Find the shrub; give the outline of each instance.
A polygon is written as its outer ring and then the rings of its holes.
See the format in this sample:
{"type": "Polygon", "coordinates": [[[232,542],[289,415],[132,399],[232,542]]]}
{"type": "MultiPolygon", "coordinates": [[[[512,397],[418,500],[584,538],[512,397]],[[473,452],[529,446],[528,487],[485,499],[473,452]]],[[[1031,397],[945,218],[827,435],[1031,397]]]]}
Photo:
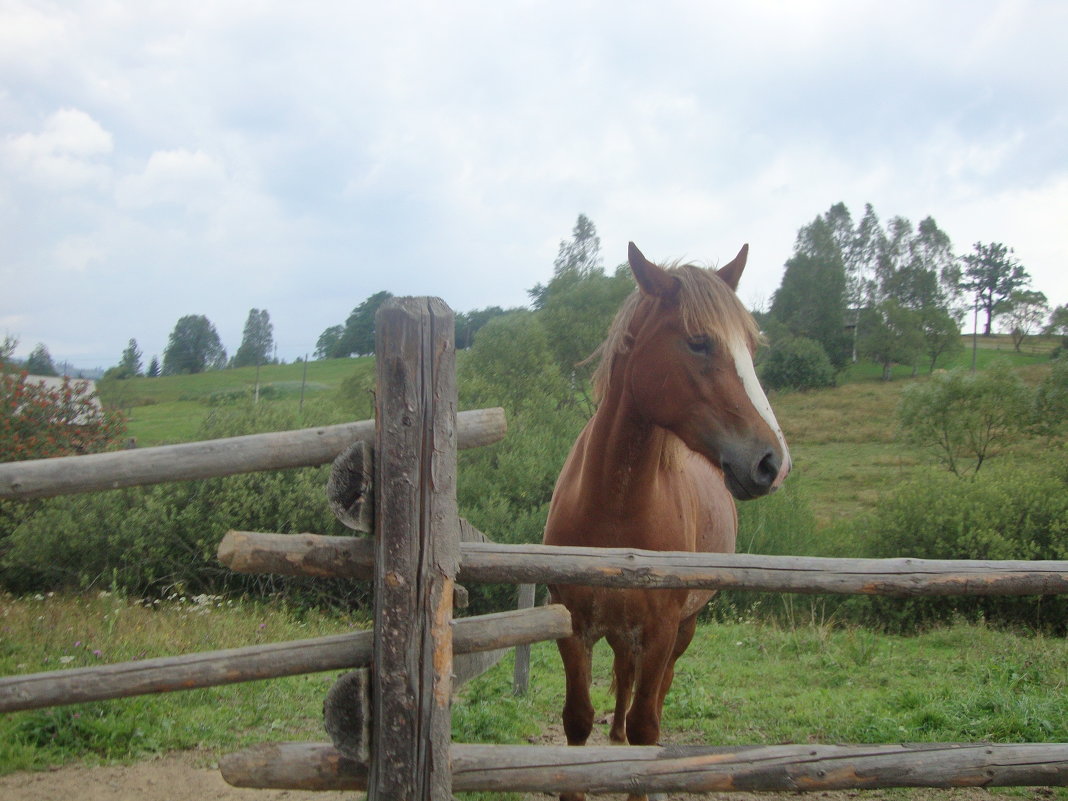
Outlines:
{"type": "MultiPolygon", "coordinates": [[[[281,593],[293,600],[314,605],[333,601],[349,605],[365,600],[366,586],[351,582],[236,575],[220,565],[215,554],[222,536],[231,528],[287,533],[310,532],[341,535],[347,533],[328,510],[324,493],[328,467],[260,472],[201,481],[181,482],[51,499],[14,529],[0,554],[0,585],[14,592],[99,588],[108,588],[135,596],[164,596],[172,592],[250,594],[260,596],[281,593]]],[[[201,428],[201,437],[208,439],[296,427],[290,415],[264,405],[214,409],[201,428]]]]}
{"type": "Polygon", "coordinates": [[[773,344],[763,364],[761,377],[766,386],[773,389],[786,389],[805,390],[833,386],[835,381],[835,371],[823,347],[814,340],[802,337],[791,337],[773,344]]]}
{"type": "Polygon", "coordinates": [[[1052,360],[1050,371],[1035,390],[1034,401],[1034,416],[1036,431],[1051,438],[1062,431],[1068,423],[1068,354],[1052,360]]]}
{"type": "MultiPolygon", "coordinates": [[[[962,482],[945,474],[934,474],[900,488],[881,502],[877,511],[861,524],[868,555],[876,558],[909,557],[935,559],[1024,560],[1068,558],[1068,471],[1064,467],[1064,452],[1050,454],[1053,470],[1031,461],[1024,470],[1017,465],[1008,465],[962,482]]],[[[877,622],[890,628],[902,629],[933,622],[951,621],[956,616],[1053,630],[1063,634],[1068,624],[1068,599],[1024,597],[951,597],[901,600],[872,599],[869,607],[877,622]]]]}
{"type": "Polygon", "coordinates": [[[935,375],[929,380],[906,387],[898,413],[902,437],[906,442],[932,450],[949,471],[959,476],[971,471],[977,473],[987,459],[997,454],[1001,447],[1020,438],[1032,421],[1032,393],[1005,362],[997,362],[985,371],[973,373],[959,369],[935,375]]]}

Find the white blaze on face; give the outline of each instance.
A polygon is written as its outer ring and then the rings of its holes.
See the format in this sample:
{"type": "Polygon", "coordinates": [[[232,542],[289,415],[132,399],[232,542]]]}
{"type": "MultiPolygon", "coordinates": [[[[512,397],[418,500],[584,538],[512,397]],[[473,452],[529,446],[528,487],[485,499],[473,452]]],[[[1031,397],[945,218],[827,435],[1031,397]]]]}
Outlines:
{"type": "Polygon", "coordinates": [[[773,488],[778,488],[790,471],[792,463],[786,442],[769,402],[757,378],[749,349],[743,341],[736,339],[729,344],[737,373],[753,406],[777,437],[782,455],[782,460],[779,472],[773,483],[773,488]]]}

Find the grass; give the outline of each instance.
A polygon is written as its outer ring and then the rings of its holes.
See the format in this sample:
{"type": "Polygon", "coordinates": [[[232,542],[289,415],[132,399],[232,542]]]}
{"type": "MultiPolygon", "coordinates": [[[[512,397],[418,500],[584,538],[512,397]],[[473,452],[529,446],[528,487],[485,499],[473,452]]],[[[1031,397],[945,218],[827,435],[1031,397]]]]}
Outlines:
{"type": "MultiPolygon", "coordinates": [[[[885,636],[808,617],[789,626],[742,620],[700,627],[688,654],[680,660],[675,686],[665,705],[664,742],[735,744],[801,742],[1063,741],[1068,738],[1068,641],[961,624],[915,636],[885,636]]],[[[9,714],[0,717],[0,773],[79,761],[125,761],[177,749],[200,748],[219,754],[264,740],[323,739],[321,700],[337,674],[322,674],[9,714]]],[[[365,626],[367,621],[322,615],[299,615],[283,607],[199,598],[175,598],[149,606],[104,593],[93,596],[0,597],[0,673],[6,675],[329,634],[365,626]]],[[[558,719],[563,697],[563,679],[554,645],[533,645],[530,692],[519,699],[511,694],[512,656],[462,690],[453,710],[454,739],[459,742],[563,742],[558,719]]],[[[600,719],[611,710],[609,650],[602,642],[595,651],[593,698],[600,719]]]]}
{"type": "MultiPolygon", "coordinates": [[[[257,379],[255,367],[246,367],[185,375],[150,378],[141,377],[103,384],[100,390],[105,402],[123,410],[127,416],[127,435],[136,439],[140,447],[196,440],[199,427],[217,399],[254,393],[257,379]]],[[[259,371],[259,382],[264,402],[295,412],[300,404],[302,385],[305,403],[337,393],[344,382],[354,376],[367,381],[373,380],[373,358],[355,358],[314,361],[308,362],[306,381],[303,363],[262,366],[259,371]]],[[[372,413],[368,402],[356,405],[369,418],[372,413]]]]}
{"type": "MultiPolygon", "coordinates": [[[[130,698],[0,715],[0,774],[81,760],[91,763],[129,760],[177,749],[203,748],[232,750],[243,745],[270,740],[322,737],[322,699],[334,678],[329,674],[317,674],[207,689],[130,698]]],[[[166,602],[145,605],[102,592],[92,596],[0,596],[0,675],[30,673],[318,636],[366,627],[367,621],[324,615],[299,615],[283,607],[230,601],[204,596],[193,598],[174,597],[166,602]]]]}
{"type": "MultiPolygon", "coordinates": [[[[701,626],[687,655],[679,663],[677,682],[665,705],[664,741],[720,743],[953,741],[957,740],[1062,741],[1068,737],[1068,644],[1063,640],[961,624],[913,636],[890,636],[838,625],[817,613],[819,604],[787,603],[787,609],[803,610],[781,624],[728,615],[728,622],[701,626]]],[[[79,761],[123,761],[177,749],[201,748],[220,753],[265,740],[323,739],[320,704],[336,674],[319,674],[218,688],[127,699],[0,716],[0,773],[79,761]]],[[[0,676],[343,632],[367,621],[296,611],[277,605],[176,598],[149,606],[102,593],[94,596],[0,596],[0,676]]],[[[895,408],[912,371],[883,383],[879,369],[862,366],[847,370],[837,388],[811,393],[782,393],[771,398],[796,460],[796,472],[783,492],[745,511],[743,536],[758,540],[763,518],[777,516],[806,524],[798,536],[830,555],[849,555],[848,521],[872,509],[881,493],[929,465],[927,457],[896,443],[895,408]]],[[[453,708],[454,738],[460,742],[563,742],[558,720],[564,681],[553,645],[534,645],[530,694],[519,699],[511,695],[511,657],[464,689],[453,708]]],[[[248,391],[256,371],[249,369],[124,382],[131,434],[144,445],[193,439],[216,394],[248,391]]],[[[369,359],[309,363],[306,400],[329,397],[351,375],[369,376],[369,359]]],[[[274,387],[264,402],[295,410],[304,365],[262,367],[260,385],[274,387]]],[[[992,338],[980,341],[979,365],[1008,356],[1029,382],[1037,381],[1045,371],[1045,352],[1015,354],[1007,342],[992,338]]],[[[611,709],[609,652],[603,643],[596,652],[594,701],[600,717],[611,709]]],[[[968,350],[956,361],[970,366],[968,350]]]]}

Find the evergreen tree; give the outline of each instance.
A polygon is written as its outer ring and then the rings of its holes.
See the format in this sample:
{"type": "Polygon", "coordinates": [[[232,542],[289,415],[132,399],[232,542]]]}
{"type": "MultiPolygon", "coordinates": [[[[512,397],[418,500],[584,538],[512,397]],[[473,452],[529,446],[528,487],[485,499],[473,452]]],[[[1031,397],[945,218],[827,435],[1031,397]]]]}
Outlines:
{"type": "Polygon", "coordinates": [[[161,372],[160,364],[158,358],[154,355],[150,361],[148,368],[146,372],[147,377],[154,378],[159,376],[161,372]]]}
{"type": "Polygon", "coordinates": [[[535,310],[541,309],[552,289],[558,290],[565,286],[569,286],[592,275],[604,275],[600,252],[600,240],[593,222],[583,214],[579,214],[570,239],[561,241],[557,256],[554,262],[554,273],[549,285],[538,284],[528,292],[535,310]]]}
{"type": "Polygon", "coordinates": [[[239,367],[265,364],[269,361],[273,343],[273,328],[267,310],[261,310],[254,308],[249,312],[244,328],[242,341],[233,359],[233,367],[239,367]]]}
{"type": "Polygon", "coordinates": [[[31,375],[40,376],[57,376],[58,374],[47,347],[42,343],[38,343],[30,353],[22,367],[31,375]]]}
{"type": "Polygon", "coordinates": [[[841,248],[835,236],[836,226],[825,217],[818,217],[800,230],[796,239],[794,255],[786,262],[782,283],[773,296],[770,315],[787,329],[792,336],[805,337],[819,343],[836,369],[841,369],[848,358],[849,344],[845,330],[846,278],[841,248]]]}
{"type": "Polygon", "coordinates": [[[188,315],[179,319],[169,338],[169,342],[164,352],[163,373],[167,375],[198,373],[210,369],[221,369],[226,364],[226,354],[214,325],[204,315],[188,315]]]}
{"type": "Polygon", "coordinates": [[[131,338],[128,343],[127,347],[123,352],[117,370],[116,378],[128,378],[141,375],[142,371],[142,354],[135,339],[131,338]]]}

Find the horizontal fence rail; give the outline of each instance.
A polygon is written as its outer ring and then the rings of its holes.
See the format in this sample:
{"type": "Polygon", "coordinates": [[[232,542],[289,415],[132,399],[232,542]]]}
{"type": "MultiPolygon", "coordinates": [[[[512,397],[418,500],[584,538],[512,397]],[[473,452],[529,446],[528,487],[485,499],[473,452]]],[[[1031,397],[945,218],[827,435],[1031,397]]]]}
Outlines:
{"type": "MultiPolygon", "coordinates": [[[[0,713],[153,693],[185,690],[278,677],[361,667],[371,664],[373,632],[361,631],[340,635],[104,665],[0,678],[0,713]]],[[[567,636],[571,633],[570,615],[563,606],[552,605],[454,620],[453,627],[453,648],[457,655],[487,651],[567,636]]]]}
{"type": "MultiPolygon", "coordinates": [[[[453,791],[578,792],[606,793],[752,791],[820,791],[906,787],[1068,786],[1068,744],[1006,744],[799,745],[727,747],[691,746],[603,746],[599,747],[476,745],[454,744],[451,748],[452,784],[453,791]]],[[[279,743],[262,745],[221,758],[220,767],[224,779],[234,786],[279,789],[328,790],[364,790],[367,785],[366,766],[343,756],[330,745],[317,743],[279,743]]]]}
{"type": "MultiPolygon", "coordinates": [[[[457,579],[462,582],[577,584],[625,588],[682,588],[715,590],[726,589],[813,594],[845,594],[911,596],[1068,594],[1068,561],[971,561],[910,559],[861,559],[651,551],[624,549],[504,544],[465,541],[460,543],[461,563],[457,579]]],[[[368,539],[307,534],[288,535],[230,531],[219,545],[219,560],[236,572],[366,579],[372,575],[373,543],[368,539]]]]}
{"type": "MultiPolygon", "coordinates": [[[[315,466],[329,463],[342,451],[356,441],[374,442],[374,420],[298,430],[251,435],[106,453],[4,463],[0,464],[0,500],[21,500],[186,480],[201,479],[268,470],[315,466]]],[[[507,433],[503,409],[493,408],[458,412],[457,417],[458,449],[472,448],[499,441],[507,433]]]]}

